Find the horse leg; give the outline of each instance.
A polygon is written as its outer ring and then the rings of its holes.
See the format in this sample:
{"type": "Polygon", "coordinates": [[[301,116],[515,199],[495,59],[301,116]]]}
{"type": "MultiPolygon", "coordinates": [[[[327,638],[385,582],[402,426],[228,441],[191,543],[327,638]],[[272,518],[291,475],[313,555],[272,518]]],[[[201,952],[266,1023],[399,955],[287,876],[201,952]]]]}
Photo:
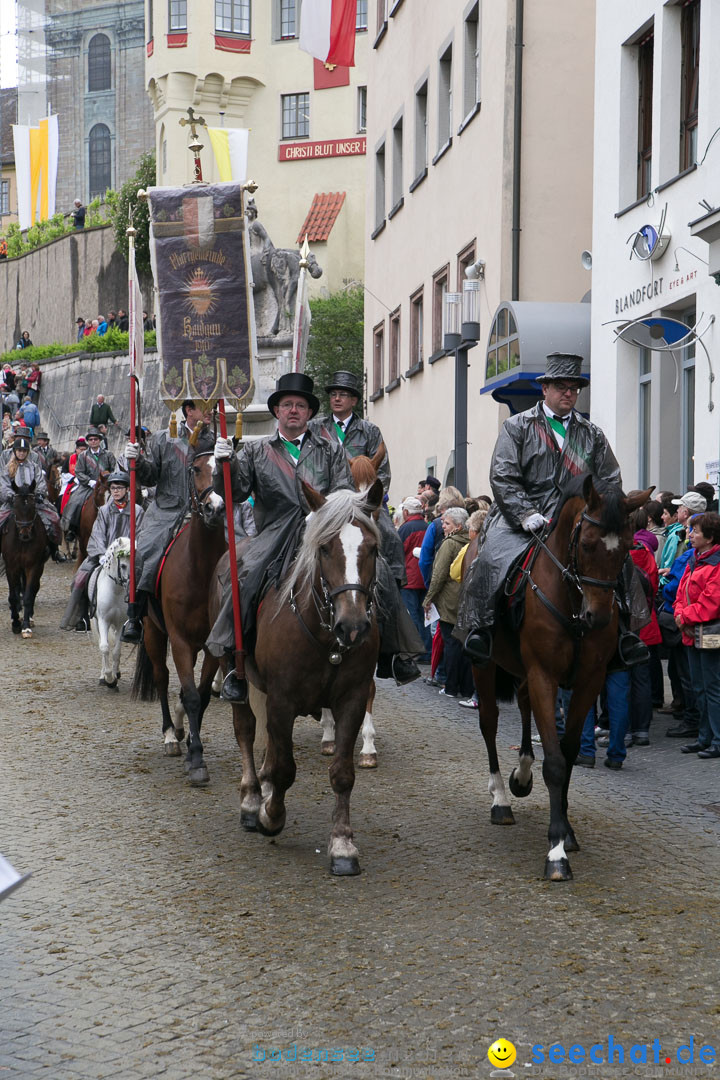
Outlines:
{"type": "Polygon", "coordinates": [[[24,573],[23,608],[22,637],[26,639],[33,637],[33,622],[34,604],[35,598],[39,589],[39,577],[32,571],[24,573]]]}
{"type": "Polygon", "coordinates": [[[109,624],[106,618],[98,613],[96,620],[98,629],[98,646],[101,657],[101,674],[100,683],[105,685],[109,688],[115,688],[117,680],[112,678],[112,669],[110,661],[109,624]]]}
{"type": "Polygon", "coordinates": [[[146,618],[144,625],[144,640],[139,649],[144,649],[152,668],[153,680],[160,702],[162,717],[162,732],[164,740],[164,755],[169,756],[180,756],[180,747],[175,735],[169,707],[168,697],[169,674],[166,660],[167,642],[167,637],[151,618],[146,618]]]}
{"type": "Polygon", "coordinates": [[[528,686],[531,706],[541,738],[544,752],[543,777],[549,794],[550,808],[550,821],[548,836],[550,848],[546,859],[544,875],[545,879],[553,881],[571,880],[573,876],[565,849],[567,826],[563,801],[569,779],[570,769],[559,744],[555,719],[555,704],[557,693],[557,682],[550,677],[540,665],[536,663],[528,673],[528,686]]]}
{"type": "Polygon", "coordinates": [[[329,708],[323,708],[321,715],[322,734],[321,741],[321,754],[328,756],[332,756],[335,752],[335,724],[332,712],[329,708]]]}
{"type": "Polygon", "coordinates": [[[120,660],[122,644],[121,635],[121,626],[116,623],[112,625],[113,637],[111,674],[113,680],[112,685],[117,688],[117,683],[120,677],[120,660]]]}
{"type": "Polygon", "coordinates": [[[192,650],[186,643],[175,640],[171,637],[172,655],[182,688],[182,702],[188,718],[189,733],[187,737],[187,749],[185,765],[189,781],[192,786],[203,786],[209,783],[209,773],[203,758],[203,747],[200,737],[200,728],[202,716],[201,696],[194,682],[194,664],[196,658],[192,650]]]}
{"type": "Polygon", "coordinates": [[[472,672],[478,698],[478,712],[479,724],[486,746],[490,776],[488,787],[489,793],[493,800],[491,808],[491,823],[501,825],[514,825],[515,821],[500,770],[497,754],[496,740],[499,714],[495,694],[496,665],[492,663],[482,668],[473,667],[472,672]]]}
{"type": "Polygon", "coordinates": [[[511,793],[516,797],[521,798],[527,797],[531,793],[533,785],[532,767],[535,758],[532,747],[531,724],[531,707],[526,681],[517,690],[517,699],[522,721],[522,736],[519,754],[519,763],[512,771],[509,778],[509,785],[511,793]]]}
{"type": "Polygon", "coordinates": [[[183,741],[185,737],[185,724],[187,720],[187,714],[183,704],[183,698],[181,692],[174,707],[174,719],[171,726],[173,731],[176,742],[179,743],[183,741]]]}
{"type": "Polygon", "coordinates": [[[377,754],[374,739],[375,735],[372,714],[376,690],[374,679],[371,684],[366,705],[366,709],[361,731],[363,742],[358,764],[362,768],[377,768],[377,754]]]}
{"type": "Polygon", "coordinates": [[[358,851],[353,841],[353,833],[350,823],[350,800],[355,778],[353,755],[356,739],[364,717],[366,701],[365,695],[359,696],[356,691],[355,699],[347,699],[334,710],[336,717],[336,751],[329,770],[330,779],[336,798],[331,835],[328,849],[331,873],[336,876],[354,876],[361,872],[358,851]]]}
{"type": "Polygon", "coordinates": [[[286,701],[268,696],[266,703],[267,713],[267,747],[260,775],[262,798],[257,821],[258,830],[265,835],[274,836],[283,830],[286,821],[285,794],[295,780],[296,766],[293,754],[292,735],[294,720],[293,710],[286,701]]]}
{"type": "Polygon", "coordinates": [[[242,756],[241,803],[241,825],[248,831],[256,831],[258,826],[258,818],[261,802],[261,789],[256,770],[253,750],[255,737],[256,722],[254,714],[249,704],[232,704],[234,734],[242,756]]]}
{"type": "Polygon", "coordinates": [[[21,634],[22,625],[19,614],[20,606],[19,586],[16,578],[11,578],[8,573],[8,600],[11,616],[12,633],[17,634],[21,634]]]}

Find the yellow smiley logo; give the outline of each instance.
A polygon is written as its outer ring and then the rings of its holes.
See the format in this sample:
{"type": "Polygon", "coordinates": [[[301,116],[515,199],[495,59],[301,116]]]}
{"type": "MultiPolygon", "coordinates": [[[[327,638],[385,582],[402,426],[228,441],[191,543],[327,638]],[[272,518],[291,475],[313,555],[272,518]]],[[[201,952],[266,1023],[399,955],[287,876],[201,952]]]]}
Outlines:
{"type": "Polygon", "coordinates": [[[515,1047],[512,1043],[502,1038],[495,1041],[490,1047],[488,1051],[488,1058],[491,1064],[498,1068],[508,1068],[515,1062],[517,1054],[515,1047]]]}

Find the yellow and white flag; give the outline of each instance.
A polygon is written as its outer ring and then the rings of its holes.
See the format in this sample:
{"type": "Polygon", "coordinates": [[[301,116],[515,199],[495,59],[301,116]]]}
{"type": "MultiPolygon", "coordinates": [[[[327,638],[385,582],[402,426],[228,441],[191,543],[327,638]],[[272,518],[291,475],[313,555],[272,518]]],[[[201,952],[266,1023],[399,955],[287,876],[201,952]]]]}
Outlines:
{"type": "Polygon", "coordinates": [[[224,182],[232,181],[240,183],[244,183],[247,179],[248,142],[249,129],[231,128],[217,128],[207,127],[209,134],[218,170],[219,179],[224,182]]]}
{"type": "Polygon", "coordinates": [[[57,114],[41,119],[37,128],[13,124],[13,132],[19,220],[20,228],[25,230],[37,221],[49,219],[55,212],[59,138],[57,114]]]}

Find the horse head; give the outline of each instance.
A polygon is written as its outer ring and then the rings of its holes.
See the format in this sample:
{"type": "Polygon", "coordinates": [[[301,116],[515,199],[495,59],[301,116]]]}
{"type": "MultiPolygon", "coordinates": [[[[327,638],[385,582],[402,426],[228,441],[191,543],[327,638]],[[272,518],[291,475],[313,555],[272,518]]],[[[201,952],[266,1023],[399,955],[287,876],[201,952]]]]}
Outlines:
{"type": "Polygon", "coordinates": [[[15,493],[14,506],[15,525],[19,539],[25,544],[33,538],[34,532],[34,527],[37,516],[35,493],[36,483],[34,479],[29,485],[24,484],[19,487],[12,480],[12,488],[15,493]]]}
{"type": "Polygon", "coordinates": [[[313,581],[313,590],[321,601],[324,628],[331,630],[341,648],[357,647],[367,638],[372,625],[372,613],[379,534],[372,515],[380,506],[383,496],[382,484],[377,479],[370,488],[357,492],[343,490],[331,493],[326,499],[303,481],[302,486],[305,497],[313,512],[308,518],[302,547],[287,589],[300,588],[303,578],[313,581]]]}
{"type": "Polygon", "coordinates": [[[213,447],[204,443],[195,450],[189,465],[191,505],[193,512],[200,515],[205,526],[211,528],[221,524],[225,519],[225,504],[223,498],[214,491],[213,484],[213,468],[214,464],[213,447]]]}
{"type": "Polygon", "coordinates": [[[654,488],[626,497],[618,485],[609,485],[604,492],[598,490],[590,474],[584,479],[582,491],[585,505],[575,514],[570,542],[569,567],[582,593],[581,619],[590,629],[600,629],[608,625],[612,616],[615,599],[615,590],[632,543],[629,514],[647,502],[654,488]]]}
{"type": "MultiPolygon", "coordinates": [[[[362,454],[348,460],[356,490],[370,489],[377,478],[379,468],[385,458],[386,450],[384,442],[381,442],[376,452],[371,459],[362,454]]],[[[376,520],[380,507],[374,513],[376,520]]]]}
{"type": "Polygon", "coordinates": [[[108,480],[110,472],[103,469],[100,473],[93,490],[93,496],[95,504],[98,508],[102,507],[110,497],[108,480]]]}
{"type": "Polygon", "coordinates": [[[111,579],[119,585],[128,588],[130,573],[130,540],[126,537],[118,537],[111,543],[101,561],[103,568],[111,579]]]}

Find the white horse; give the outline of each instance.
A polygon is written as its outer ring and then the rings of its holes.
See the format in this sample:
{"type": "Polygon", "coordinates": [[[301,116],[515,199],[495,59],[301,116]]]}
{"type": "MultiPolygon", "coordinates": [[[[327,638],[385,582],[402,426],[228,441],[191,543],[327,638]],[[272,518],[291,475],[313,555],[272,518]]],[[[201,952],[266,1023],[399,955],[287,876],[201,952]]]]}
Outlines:
{"type": "MultiPolygon", "coordinates": [[[[357,765],[361,768],[376,768],[378,763],[376,749],[374,740],[375,732],[372,716],[376,687],[374,679],[371,686],[361,731],[362,745],[357,765]]],[[[321,715],[322,735],[321,740],[321,753],[326,756],[332,756],[335,752],[335,724],[333,715],[331,710],[323,707],[321,715]]]]}
{"type": "Polygon", "coordinates": [[[100,683],[111,689],[117,689],[117,682],[120,675],[119,666],[121,647],[121,630],[126,618],[130,565],[130,540],[126,537],[118,537],[108,548],[101,561],[96,582],[96,610],[92,620],[93,637],[100,649],[102,664],[100,683]]]}

